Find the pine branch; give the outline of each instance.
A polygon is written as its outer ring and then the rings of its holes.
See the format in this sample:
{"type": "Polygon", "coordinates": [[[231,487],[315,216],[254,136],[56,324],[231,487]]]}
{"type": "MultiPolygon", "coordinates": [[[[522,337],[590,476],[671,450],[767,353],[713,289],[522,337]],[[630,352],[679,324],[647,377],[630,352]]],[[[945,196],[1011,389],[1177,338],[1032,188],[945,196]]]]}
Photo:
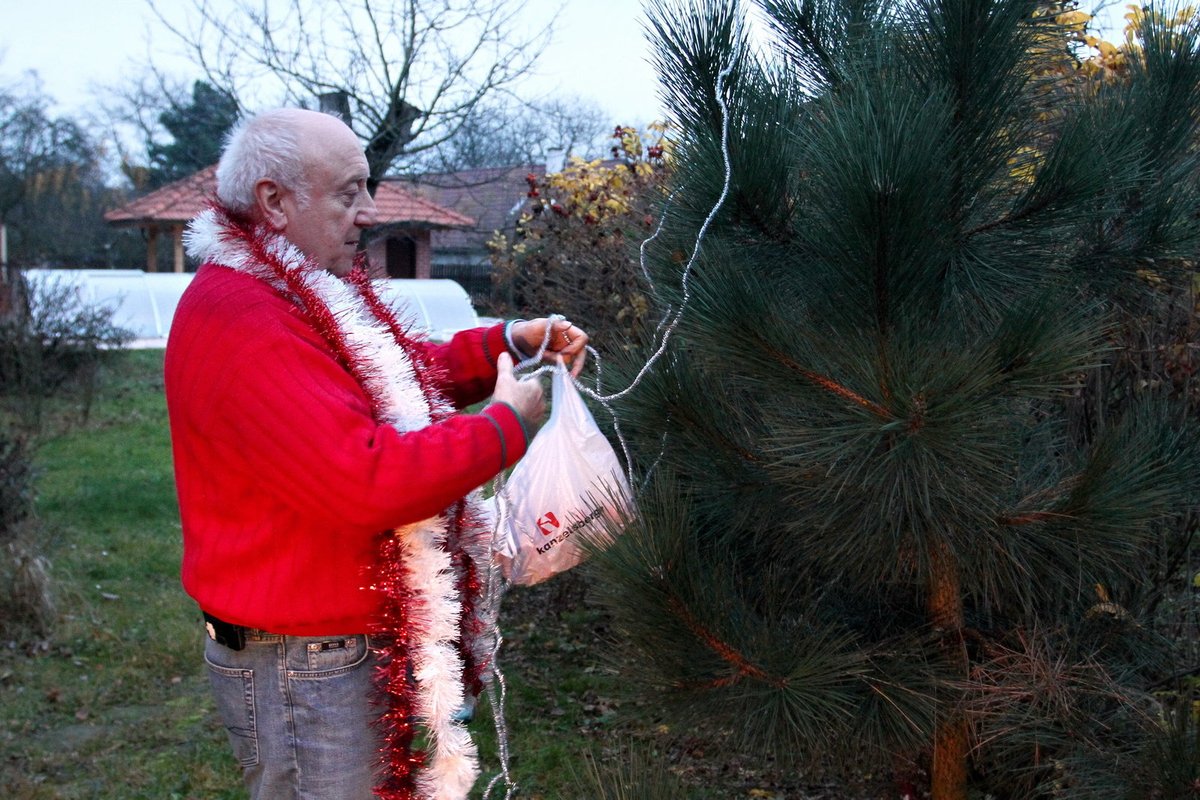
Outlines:
{"type": "Polygon", "coordinates": [[[782,365],[800,375],[818,387],[834,395],[849,401],[884,419],[892,419],[893,416],[889,410],[829,378],[807,369],[779,350],[771,343],[759,336],[755,330],[755,337],[759,347],[782,365]]]}
{"type": "Polygon", "coordinates": [[[770,675],[752,663],[734,647],[721,639],[703,626],[690,612],[677,595],[672,594],[669,600],[669,606],[685,625],[708,649],[733,668],[733,674],[725,678],[718,678],[705,685],[709,688],[728,687],[745,678],[752,678],[763,682],[775,688],[781,689],[787,687],[787,681],[770,675]]]}

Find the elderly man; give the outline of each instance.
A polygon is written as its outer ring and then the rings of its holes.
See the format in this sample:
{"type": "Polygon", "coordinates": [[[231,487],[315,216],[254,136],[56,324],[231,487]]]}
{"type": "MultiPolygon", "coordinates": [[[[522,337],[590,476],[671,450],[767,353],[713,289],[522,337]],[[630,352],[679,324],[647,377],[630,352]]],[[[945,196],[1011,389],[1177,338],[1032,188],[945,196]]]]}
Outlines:
{"type": "Polygon", "coordinates": [[[452,715],[470,689],[478,690],[487,652],[487,631],[477,618],[481,570],[488,566],[490,532],[473,491],[521,457],[545,408],[540,385],[515,379],[511,359],[542,347],[580,369],[588,336],[566,321],[532,320],[463,332],[441,346],[412,335],[375,294],[358,259],[359,233],[377,220],[364,157],[354,133],[334,116],[287,108],[255,116],[232,131],[217,171],[219,203],[188,226],[187,247],[202,264],[177,308],[167,349],[165,375],[184,543],[182,582],[205,614],[206,657],[219,712],[254,798],[368,798],[375,786],[386,796],[464,797],[476,775],[472,745],[452,715]],[[413,754],[414,720],[422,723],[430,752],[413,754]],[[459,410],[491,395],[492,401],[476,414],[459,410]]]}

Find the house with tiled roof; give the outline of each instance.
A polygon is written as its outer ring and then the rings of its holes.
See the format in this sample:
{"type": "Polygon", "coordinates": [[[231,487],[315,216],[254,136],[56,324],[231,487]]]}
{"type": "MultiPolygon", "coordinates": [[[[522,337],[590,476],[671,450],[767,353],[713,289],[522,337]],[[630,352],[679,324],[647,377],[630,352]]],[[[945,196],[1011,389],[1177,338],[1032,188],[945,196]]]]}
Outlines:
{"type": "MultiPolygon", "coordinates": [[[[383,181],[375,193],[378,221],[368,232],[367,250],[373,268],[379,277],[404,278],[431,278],[433,235],[445,231],[474,229],[477,223],[474,218],[439,204],[432,199],[397,182],[383,181]]],[[[146,272],[157,272],[159,243],[164,237],[170,240],[173,254],[172,265],[173,272],[185,272],[188,267],[183,252],[182,233],[187,223],[216,199],[216,169],[214,165],[151,192],[105,214],[106,221],[117,226],[139,227],[146,232],[147,246],[146,272]]]]}
{"type": "Polygon", "coordinates": [[[431,273],[433,277],[454,279],[475,297],[490,290],[490,264],[486,243],[496,231],[510,230],[527,202],[528,176],[533,175],[539,182],[547,174],[545,163],[474,169],[385,179],[379,186],[402,186],[408,191],[473,219],[474,225],[432,231],[432,254],[431,273]]]}

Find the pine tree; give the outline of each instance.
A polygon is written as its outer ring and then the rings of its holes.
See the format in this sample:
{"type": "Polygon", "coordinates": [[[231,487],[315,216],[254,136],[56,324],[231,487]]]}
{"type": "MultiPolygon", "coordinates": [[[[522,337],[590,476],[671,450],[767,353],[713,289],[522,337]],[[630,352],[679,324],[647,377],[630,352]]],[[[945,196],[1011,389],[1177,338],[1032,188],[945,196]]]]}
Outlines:
{"type": "Polygon", "coordinates": [[[239,104],[233,96],[198,79],[193,85],[190,105],[174,104],[159,115],[159,122],[173,138],[169,143],[148,142],[148,151],[150,163],[151,187],[157,187],[188,176],[218,162],[224,137],[239,118],[239,104]]]}
{"type": "MultiPolygon", "coordinates": [[[[1174,718],[1149,695],[1171,672],[1169,643],[1155,633],[1144,599],[1160,550],[1198,500],[1196,431],[1169,393],[1145,385],[1118,399],[1088,397],[1089,377],[1114,365],[1115,326],[1125,308],[1154,308],[1145,273],[1179,286],[1199,252],[1196,134],[1200,111],[1200,27],[1149,14],[1122,81],[1091,80],[1052,67],[1075,58],[1061,11],[1029,0],[758,0],[775,47],[756,47],[736,1],[662,2],[649,10],[664,92],[679,129],[663,233],[647,246],[653,287],[670,339],[663,356],[614,407],[644,483],[634,519],[601,562],[617,627],[634,649],[635,685],[678,701],[679,709],[740,735],[740,743],[788,760],[840,758],[842,764],[927,765],[934,800],[958,800],[974,786],[998,797],[1127,797],[1131,782],[1191,792],[1198,747],[1174,787],[1147,773],[1145,754],[1174,718]]],[[[608,385],[629,385],[650,351],[622,363],[608,385]]]]}

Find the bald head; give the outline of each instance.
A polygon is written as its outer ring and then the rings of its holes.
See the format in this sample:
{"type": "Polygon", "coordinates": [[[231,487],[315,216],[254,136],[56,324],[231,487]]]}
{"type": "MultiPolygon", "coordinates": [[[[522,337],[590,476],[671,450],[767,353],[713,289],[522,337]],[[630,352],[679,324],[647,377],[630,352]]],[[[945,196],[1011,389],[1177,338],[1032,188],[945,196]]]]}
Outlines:
{"type": "Polygon", "coordinates": [[[255,116],[237,127],[230,135],[217,172],[219,200],[228,208],[283,236],[307,256],[311,263],[342,276],[352,271],[362,230],[376,223],[375,204],[367,188],[370,170],[357,138],[347,125],[331,115],[299,109],[280,109],[255,116]]]}
{"type": "Polygon", "coordinates": [[[263,179],[272,181],[304,198],[308,196],[310,166],[320,160],[323,150],[331,144],[357,143],[355,135],[340,119],[327,114],[303,109],[283,108],[264,112],[239,122],[227,136],[224,150],[217,169],[217,197],[224,206],[237,213],[253,216],[255,212],[255,186],[263,179]]]}

